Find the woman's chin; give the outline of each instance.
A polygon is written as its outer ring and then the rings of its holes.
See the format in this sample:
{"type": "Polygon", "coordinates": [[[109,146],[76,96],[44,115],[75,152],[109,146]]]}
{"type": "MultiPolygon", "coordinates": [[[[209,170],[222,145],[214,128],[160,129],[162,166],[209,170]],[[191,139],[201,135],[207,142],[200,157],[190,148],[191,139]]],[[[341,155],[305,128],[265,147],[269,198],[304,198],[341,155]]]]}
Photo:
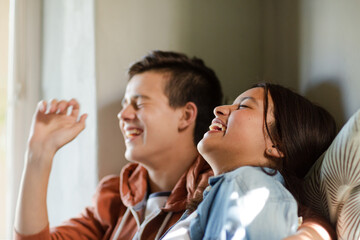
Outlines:
{"type": "Polygon", "coordinates": [[[204,139],[201,139],[197,145],[198,152],[204,157],[209,149],[208,142],[206,138],[202,138],[204,139]]]}
{"type": "Polygon", "coordinates": [[[217,149],[216,146],[216,144],[208,139],[203,139],[198,143],[197,147],[198,151],[203,157],[207,162],[215,153],[217,149]]]}

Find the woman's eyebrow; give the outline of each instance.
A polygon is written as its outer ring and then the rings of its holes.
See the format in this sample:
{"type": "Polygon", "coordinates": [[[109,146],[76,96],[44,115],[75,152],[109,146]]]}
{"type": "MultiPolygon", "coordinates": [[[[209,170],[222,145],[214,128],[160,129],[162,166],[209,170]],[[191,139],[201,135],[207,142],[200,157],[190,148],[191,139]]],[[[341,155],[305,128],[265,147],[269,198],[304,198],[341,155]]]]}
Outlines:
{"type": "Polygon", "coordinates": [[[257,105],[258,105],[258,103],[256,99],[252,97],[245,97],[241,98],[239,102],[240,104],[246,100],[250,100],[251,101],[257,105]]]}

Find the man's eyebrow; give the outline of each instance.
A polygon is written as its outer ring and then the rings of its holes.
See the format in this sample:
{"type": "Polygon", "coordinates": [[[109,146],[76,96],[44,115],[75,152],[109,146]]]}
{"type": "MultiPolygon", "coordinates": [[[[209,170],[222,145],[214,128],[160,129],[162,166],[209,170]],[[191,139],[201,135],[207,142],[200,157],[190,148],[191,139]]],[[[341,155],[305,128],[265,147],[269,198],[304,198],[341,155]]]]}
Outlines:
{"type": "Polygon", "coordinates": [[[140,98],[141,99],[150,99],[150,97],[146,95],[144,95],[138,94],[133,96],[130,98],[135,100],[140,98]]]}
{"type": "Polygon", "coordinates": [[[252,101],[253,102],[257,105],[258,105],[258,103],[256,99],[252,97],[244,97],[240,99],[239,103],[241,104],[243,101],[248,100],[252,101]]]}
{"type": "MultiPolygon", "coordinates": [[[[135,96],[134,94],[131,98],[131,101],[136,101],[138,99],[150,99],[150,97],[145,95],[137,94],[135,96]]],[[[126,103],[127,99],[124,97],[121,102],[122,106],[123,105],[126,103]]]]}

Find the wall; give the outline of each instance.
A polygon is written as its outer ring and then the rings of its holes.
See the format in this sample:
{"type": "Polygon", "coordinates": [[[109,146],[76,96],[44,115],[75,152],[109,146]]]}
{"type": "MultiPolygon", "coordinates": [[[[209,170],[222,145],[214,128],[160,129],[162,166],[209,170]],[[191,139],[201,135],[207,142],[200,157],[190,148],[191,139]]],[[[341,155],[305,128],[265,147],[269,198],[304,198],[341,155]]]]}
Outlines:
{"type": "Polygon", "coordinates": [[[262,70],[262,75],[265,80],[281,84],[298,91],[299,81],[299,48],[300,44],[299,40],[300,36],[299,27],[299,1],[273,0],[266,0],[262,6],[263,13],[261,26],[263,35],[262,39],[263,49],[262,70]]]}
{"type": "Polygon", "coordinates": [[[299,1],[269,0],[264,6],[264,20],[263,25],[265,34],[264,43],[264,74],[268,77],[293,88],[323,106],[333,114],[340,128],[345,122],[360,106],[360,97],[358,93],[360,88],[360,31],[357,25],[360,20],[360,2],[356,0],[339,1],[335,0],[320,0],[316,1],[308,0],[299,1]]]}
{"type": "Polygon", "coordinates": [[[124,145],[116,116],[120,109],[120,103],[123,96],[127,81],[125,73],[129,65],[151,50],[155,49],[179,51],[191,56],[195,55],[205,60],[206,64],[214,69],[223,84],[223,88],[227,100],[232,100],[253,82],[258,79],[261,65],[262,45],[260,27],[261,1],[243,0],[239,1],[229,0],[224,1],[208,0],[193,1],[189,0],[120,1],[112,0],[96,1],[96,63],[98,85],[97,90],[98,112],[99,156],[99,173],[100,177],[110,173],[118,174],[120,167],[127,162],[124,158],[124,145]]]}
{"type": "Polygon", "coordinates": [[[328,0],[314,1],[308,0],[301,3],[301,43],[300,76],[301,81],[300,88],[303,91],[311,98],[321,103],[326,107],[335,115],[339,125],[343,124],[356,110],[360,108],[360,31],[357,23],[360,21],[360,2],[356,0],[339,1],[333,0],[328,0]]]}

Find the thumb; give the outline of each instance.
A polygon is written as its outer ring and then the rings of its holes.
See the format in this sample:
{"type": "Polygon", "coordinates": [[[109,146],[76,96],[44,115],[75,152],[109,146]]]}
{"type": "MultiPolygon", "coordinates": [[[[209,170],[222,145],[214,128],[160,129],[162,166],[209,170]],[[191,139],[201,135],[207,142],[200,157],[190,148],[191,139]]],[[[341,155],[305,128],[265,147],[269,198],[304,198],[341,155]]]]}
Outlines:
{"type": "Polygon", "coordinates": [[[74,133],[76,133],[76,135],[75,136],[79,134],[83,129],[84,131],[85,125],[85,121],[88,116],[87,114],[83,114],[83,116],[82,114],[78,122],[75,123],[73,127],[74,133]]]}
{"type": "Polygon", "coordinates": [[[79,133],[84,130],[85,126],[85,122],[88,116],[88,114],[85,114],[81,115],[81,116],[78,122],[76,123],[75,128],[76,132],[79,133]]]}

